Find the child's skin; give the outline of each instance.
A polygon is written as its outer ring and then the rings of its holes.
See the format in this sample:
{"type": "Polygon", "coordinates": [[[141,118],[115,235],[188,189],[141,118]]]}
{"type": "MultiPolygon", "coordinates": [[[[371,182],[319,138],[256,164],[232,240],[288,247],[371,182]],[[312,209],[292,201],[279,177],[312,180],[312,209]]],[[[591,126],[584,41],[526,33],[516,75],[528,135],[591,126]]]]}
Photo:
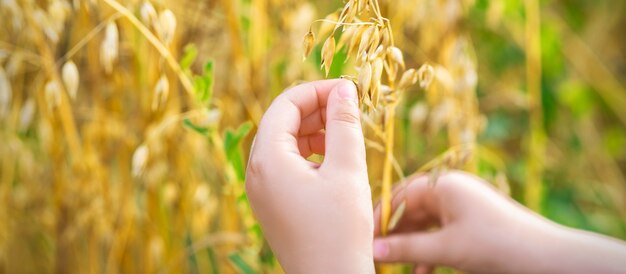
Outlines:
{"type": "Polygon", "coordinates": [[[434,187],[427,186],[427,176],[418,176],[410,179],[406,189],[395,189],[393,203],[395,207],[407,196],[407,207],[403,217],[391,235],[384,237],[379,236],[379,206],[372,211],[371,195],[368,182],[364,140],[361,129],[355,85],[345,80],[329,80],[308,83],[288,90],[274,101],[263,117],[251,152],[246,179],[246,187],[251,206],[262,227],[268,241],[286,273],[374,273],[373,258],[380,262],[401,262],[415,265],[416,273],[429,273],[434,266],[444,265],[470,272],[491,273],[626,273],[626,244],[618,240],[586,232],[565,228],[529,211],[511,199],[500,194],[479,178],[460,172],[454,172],[442,175],[434,187]],[[312,154],[326,155],[320,166],[305,159],[312,154]]]}

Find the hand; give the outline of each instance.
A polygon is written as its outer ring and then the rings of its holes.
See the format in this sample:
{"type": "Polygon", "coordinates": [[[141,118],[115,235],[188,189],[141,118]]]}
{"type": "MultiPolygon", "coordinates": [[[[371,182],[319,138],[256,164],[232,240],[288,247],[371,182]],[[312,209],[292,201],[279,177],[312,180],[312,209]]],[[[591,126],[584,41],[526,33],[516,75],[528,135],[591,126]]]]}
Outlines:
{"type": "Polygon", "coordinates": [[[374,273],[372,256],[373,220],[371,194],[368,182],[364,142],[360,122],[356,88],[352,82],[344,80],[329,80],[309,83],[288,90],[274,100],[261,121],[249,160],[246,179],[246,189],[252,209],[258,219],[270,245],[286,273],[374,273]],[[321,165],[310,162],[306,158],[313,154],[326,155],[321,165]]]}
{"type": "MultiPolygon", "coordinates": [[[[619,241],[602,236],[566,228],[551,222],[523,207],[510,198],[500,194],[492,187],[479,178],[460,172],[453,172],[441,176],[433,187],[427,185],[427,176],[421,176],[411,179],[405,190],[401,185],[394,191],[392,207],[397,207],[406,196],[406,209],[401,220],[389,236],[376,239],[374,245],[374,255],[376,260],[382,262],[400,262],[411,263],[416,266],[416,273],[429,273],[434,266],[441,265],[450,266],[467,272],[490,273],[618,273],[626,268],[626,246],[619,241]]],[[[379,235],[380,210],[378,206],[375,211],[375,234],[379,235]]]]}

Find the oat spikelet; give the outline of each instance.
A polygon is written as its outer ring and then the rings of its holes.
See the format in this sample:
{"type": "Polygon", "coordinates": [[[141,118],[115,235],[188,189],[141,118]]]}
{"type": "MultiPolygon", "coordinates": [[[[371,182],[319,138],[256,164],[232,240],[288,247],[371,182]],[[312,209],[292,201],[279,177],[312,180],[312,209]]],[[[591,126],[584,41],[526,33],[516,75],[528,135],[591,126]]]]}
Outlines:
{"type": "Polygon", "coordinates": [[[119,35],[117,26],[114,21],[107,25],[105,32],[105,37],[101,45],[100,55],[100,59],[102,63],[104,69],[107,74],[111,73],[113,69],[113,66],[118,57],[119,47],[119,35]]]}
{"type": "Polygon", "coordinates": [[[140,15],[143,23],[148,26],[152,25],[156,20],[157,17],[157,13],[154,7],[149,1],[145,1],[141,6],[140,11],[140,15]]]}
{"type": "Polygon", "coordinates": [[[404,69],[405,68],[405,64],[404,60],[403,55],[400,49],[394,46],[387,48],[387,53],[391,60],[399,65],[400,65],[400,67],[404,69]]]}
{"type": "Polygon", "coordinates": [[[170,9],[165,9],[159,16],[160,30],[160,36],[164,43],[168,46],[172,42],[175,34],[177,23],[176,18],[174,14],[170,9]]]}
{"type": "Polygon", "coordinates": [[[333,60],[335,52],[336,43],[333,35],[326,40],[322,49],[322,65],[325,69],[326,75],[327,78],[333,61],[333,60]]]}
{"type": "Polygon", "coordinates": [[[388,229],[389,231],[393,231],[396,227],[402,218],[403,215],[406,209],[406,200],[403,200],[400,205],[396,208],[393,214],[390,219],[388,229]]]}
{"type": "Polygon", "coordinates": [[[433,67],[428,64],[424,64],[417,72],[420,85],[421,89],[427,89],[430,85],[435,77],[435,71],[433,67]]]}
{"type": "MultiPolygon", "coordinates": [[[[366,63],[361,67],[361,71],[359,73],[358,82],[358,86],[357,86],[359,90],[362,94],[362,96],[365,96],[369,97],[370,88],[372,81],[372,67],[370,63],[366,63]]],[[[362,97],[361,100],[363,99],[362,97]]]]}
{"type": "Polygon", "coordinates": [[[45,86],[44,88],[46,101],[50,109],[53,109],[60,105],[61,97],[61,87],[59,83],[55,81],[49,81],[45,86]]]}
{"type": "Polygon", "coordinates": [[[198,126],[207,128],[208,127],[212,127],[218,124],[222,116],[222,112],[218,109],[203,109],[200,114],[196,117],[192,118],[193,123],[198,126]]]}
{"type": "Polygon", "coordinates": [[[376,58],[372,64],[371,88],[372,92],[371,93],[371,100],[374,108],[376,108],[378,105],[380,98],[380,91],[381,81],[383,70],[383,60],[380,58],[376,58]]]}
{"type": "Polygon", "coordinates": [[[11,85],[7,76],[3,68],[0,65],[0,117],[4,117],[9,111],[11,106],[12,96],[12,90],[11,85]]]}
{"type": "Polygon", "coordinates": [[[303,42],[303,49],[304,47],[303,54],[303,60],[307,60],[306,59],[310,54],[311,53],[315,43],[315,34],[311,31],[309,31],[305,36],[303,42]]]}
{"type": "Polygon", "coordinates": [[[59,32],[55,29],[55,25],[49,17],[44,11],[40,9],[36,9],[33,13],[33,20],[40,28],[45,34],[48,39],[54,44],[58,43],[59,37],[59,32]]]}
{"type": "Polygon", "coordinates": [[[57,33],[61,33],[63,30],[65,22],[67,18],[71,11],[71,7],[69,3],[65,1],[52,1],[48,7],[48,17],[51,24],[52,22],[52,26],[57,33]]]}
{"type": "Polygon", "coordinates": [[[169,93],[169,87],[170,89],[168,78],[164,75],[162,75],[155,85],[152,103],[152,111],[156,111],[160,107],[164,105],[167,100],[169,93]]]}
{"type": "Polygon", "coordinates": [[[145,144],[138,147],[133,154],[132,159],[132,163],[131,172],[134,177],[139,177],[143,172],[144,171],[148,161],[149,156],[149,152],[148,148],[145,144]]]}
{"type": "Polygon", "coordinates": [[[405,90],[416,83],[417,83],[418,79],[418,74],[416,70],[414,69],[409,69],[403,74],[399,83],[398,88],[400,90],[405,90]]]}
{"type": "Polygon", "coordinates": [[[79,88],[79,73],[76,65],[73,61],[69,61],[62,67],[62,78],[66,88],[69,95],[72,100],[76,100],[78,88],[79,88]]]}

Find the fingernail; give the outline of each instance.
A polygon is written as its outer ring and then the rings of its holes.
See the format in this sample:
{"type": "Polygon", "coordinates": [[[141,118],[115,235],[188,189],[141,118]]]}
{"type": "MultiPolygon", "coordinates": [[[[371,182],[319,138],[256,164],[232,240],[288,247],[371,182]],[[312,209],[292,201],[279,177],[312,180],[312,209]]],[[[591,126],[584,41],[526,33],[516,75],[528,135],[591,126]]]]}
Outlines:
{"type": "Polygon", "coordinates": [[[356,89],[350,86],[350,85],[354,85],[350,83],[343,83],[338,86],[338,94],[340,98],[352,100],[356,100],[357,96],[357,94],[356,89]]]}
{"type": "Polygon", "coordinates": [[[387,243],[385,241],[381,240],[374,240],[373,248],[374,258],[377,259],[381,259],[386,257],[389,253],[389,247],[387,243]]]}

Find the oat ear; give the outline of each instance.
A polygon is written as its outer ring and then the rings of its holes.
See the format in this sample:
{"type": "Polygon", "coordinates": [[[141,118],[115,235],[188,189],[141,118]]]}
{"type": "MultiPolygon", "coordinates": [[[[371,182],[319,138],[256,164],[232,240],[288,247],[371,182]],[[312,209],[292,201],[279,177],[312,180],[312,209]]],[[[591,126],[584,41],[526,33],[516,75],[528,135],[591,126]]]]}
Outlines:
{"type": "Polygon", "coordinates": [[[435,71],[431,65],[427,64],[423,64],[418,71],[418,77],[421,89],[427,89],[430,85],[435,77],[435,71]]]}
{"type": "Polygon", "coordinates": [[[303,60],[306,60],[307,58],[310,54],[311,53],[315,43],[315,35],[310,29],[309,31],[305,36],[303,40],[303,46],[304,50],[303,51],[303,60]]]}
{"type": "Polygon", "coordinates": [[[372,66],[371,87],[372,90],[371,94],[371,98],[373,106],[375,109],[377,107],[380,99],[380,84],[382,80],[383,68],[383,60],[380,58],[376,58],[378,59],[375,59],[372,66]]]}
{"type": "Polygon", "coordinates": [[[400,81],[398,85],[398,89],[401,90],[406,90],[411,86],[415,84],[418,80],[418,75],[416,70],[412,68],[408,70],[407,70],[402,76],[400,81]]]}
{"type": "Polygon", "coordinates": [[[372,81],[372,67],[370,63],[365,63],[361,68],[358,79],[358,84],[357,86],[359,90],[363,95],[363,97],[369,98],[370,96],[370,88],[372,81]]]}
{"type": "Polygon", "coordinates": [[[322,49],[322,65],[325,69],[326,77],[328,77],[333,60],[335,52],[336,43],[334,37],[335,36],[330,36],[326,41],[322,49]]]}

